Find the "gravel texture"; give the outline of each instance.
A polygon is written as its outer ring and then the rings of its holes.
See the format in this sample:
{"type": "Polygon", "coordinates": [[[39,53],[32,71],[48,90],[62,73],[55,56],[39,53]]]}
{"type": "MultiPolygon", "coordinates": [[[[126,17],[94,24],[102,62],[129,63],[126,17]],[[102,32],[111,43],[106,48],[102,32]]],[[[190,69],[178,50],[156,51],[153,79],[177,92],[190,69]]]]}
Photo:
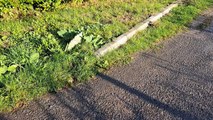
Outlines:
{"type": "Polygon", "coordinates": [[[128,65],[112,68],[108,72],[98,74],[96,78],[88,82],[72,88],[62,90],[55,94],[49,94],[37,100],[33,101],[26,107],[18,109],[14,112],[1,115],[0,119],[4,120],[63,120],[86,119],[95,119],[99,120],[104,119],[121,119],[125,120],[134,119],[138,120],[142,119],[153,120],[177,120],[181,119],[192,120],[202,119],[209,120],[213,120],[213,24],[204,30],[200,30],[196,29],[196,26],[200,25],[204,19],[212,13],[213,9],[211,11],[198,18],[198,20],[194,22],[188,32],[180,34],[169,40],[161,44],[163,48],[153,51],[141,52],[134,56],[134,60],[128,65]]]}

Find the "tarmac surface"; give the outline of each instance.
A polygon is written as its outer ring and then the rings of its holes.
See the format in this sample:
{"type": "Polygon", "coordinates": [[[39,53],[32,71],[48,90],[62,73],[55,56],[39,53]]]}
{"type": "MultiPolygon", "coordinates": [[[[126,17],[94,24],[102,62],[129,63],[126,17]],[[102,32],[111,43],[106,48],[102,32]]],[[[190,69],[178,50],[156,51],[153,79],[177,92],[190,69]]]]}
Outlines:
{"type": "Polygon", "coordinates": [[[181,119],[190,120],[213,120],[213,24],[209,24],[208,28],[201,30],[197,29],[205,20],[213,15],[213,9],[211,9],[198,18],[190,27],[189,31],[180,34],[162,43],[163,48],[153,51],[140,52],[134,55],[134,60],[129,64],[124,66],[111,68],[107,73],[99,73],[96,78],[84,84],[71,88],[62,90],[55,94],[49,94],[37,100],[33,101],[27,106],[25,108],[21,108],[11,113],[1,115],[0,120],[55,120],[94,119],[100,120],[104,119],[127,120],[133,119],[138,120],[144,119],[151,120],[177,120],[181,119]]]}

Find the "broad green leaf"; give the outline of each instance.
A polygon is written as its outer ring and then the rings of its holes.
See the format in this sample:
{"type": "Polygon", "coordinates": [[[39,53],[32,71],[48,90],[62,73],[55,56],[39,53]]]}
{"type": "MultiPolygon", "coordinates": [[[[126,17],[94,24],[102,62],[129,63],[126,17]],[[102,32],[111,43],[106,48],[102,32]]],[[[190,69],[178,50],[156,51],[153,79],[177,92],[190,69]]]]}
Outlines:
{"type": "Polygon", "coordinates": [[[7,71],[7,66],[2,66],[4,67],[0,67],[0,75],[6,73],[7,71]]]}
{"type": "Polygon", "coordinates": [[[7,38],[7,36],[3,36],[2,39],[2,40],[6,40],[7,38]]]}
{"type": "Polygon", "coordinates": [[[91,43],[93,39],[94,36],[92,35],[88,36],[84,36],[85,41],[89,43],[91,43]]]}
{"type": "Polygon", "coordinates": [[[32,53],[30,57],[30,63],[34,63],[38,62],[40,56],[39,53],[32,53]]]}
{"type": "Polygon", "coordinates": [[[56,33],[61,37],[63,37],[66,32],[67,34],[67,30],[61,30],[56,33]]]}
{"type": "Polygon", "coordinates": [[[16,71],[17,66],[18,68],[18,64],[13,65],[9,66],[7,70],[10,72],[15,73],[16,71]]]}
{"type": "Polygon", "coordinates": [[[4,55],[0,55],[0,60],[5,60],[7,57],[4,55]]]}

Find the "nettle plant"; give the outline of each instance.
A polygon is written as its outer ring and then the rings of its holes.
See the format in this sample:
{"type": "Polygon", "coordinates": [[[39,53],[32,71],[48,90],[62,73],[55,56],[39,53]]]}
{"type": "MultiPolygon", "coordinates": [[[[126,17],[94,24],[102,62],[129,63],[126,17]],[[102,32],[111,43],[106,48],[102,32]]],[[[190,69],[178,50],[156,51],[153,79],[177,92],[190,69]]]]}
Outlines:
{"type": "Polygon", "coordinates": [[[106,42],[102,36],[95,33],[93,33],[94,29],[97,29],[97,27],[103,27],[103,25],[101,24],[94,24],[96,25],[92,25],[84,27],[83,27],[79,30],[70,30],[72,29],[64,30],[60,30],[57,32],[60,37],[67,43],[75,37],[76,35],[81,34],[82,34],[81,39],[82,40],[81,43],[84,44],[90,44],[92,45],[94,50],[96,50],[102,46],[106,42]]]}
{"type": "Polygon", "coordinates": [[[64,52],[72,56],[71,59],[70,64],[71,62],[70,71],[70,72],[74,80],[83,81],[94,75],[97,70],[98,65],[97,67],[98,60],[94,54],[94,52],[104,44],[107,42],[102,36],[95,32],[94,33],[94,29],[101,29],[99,28],[104,26],[100,24],[96,24],[94,25],[90,25],[80,28],[82,29],[76,30],[69,29],[67,30],[59,30],[57,33],[60,38],[64,41],[63,45],[62,45],[64,49],[64,52]],[[81,42],[73,47],[72,49],[68,51],[66,49],[68,45],[69,47],[69,42],[75,40],[76,36],[79,36],[80,33],[80,40],[81,42]]]}

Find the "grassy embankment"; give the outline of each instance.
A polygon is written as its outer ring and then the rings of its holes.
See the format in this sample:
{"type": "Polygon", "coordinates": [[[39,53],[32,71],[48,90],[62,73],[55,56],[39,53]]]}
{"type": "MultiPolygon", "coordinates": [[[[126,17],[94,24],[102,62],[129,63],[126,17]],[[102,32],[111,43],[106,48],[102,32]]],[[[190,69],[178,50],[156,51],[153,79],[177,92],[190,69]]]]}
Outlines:
{"type": "Polygon", "coordinates": [[[94,51],[96,50],[104,44],[126,31],[137,23],[145,19],[152,14],[159,11],[174,0],[157,0],[150,2],[147,0],[137,0],[135,1],[129,0],[113,2],[113,0],[106,1],[99,1],[95,3],[87,3],[83,5],[76,5],[74,6],[67,4],[61,8],[51,12],[38,12],[30,17],[26,16],[7,20],[5,19],[1,19],[0,26],[0,34],[1,38],[0,45],[0,101],[0,111],[7,111],[19,106],[26,102],[44,94],[48,92],[53,92],[65,86],[72,85],[72,81],[82,82],[88,79],[99,71],[106,69],[115,64],[122,61],[127,62],[132,53],[149,48],[155,43],[176,34],[176,33],[185,29],[188,23],[204,9],[212,4],[212,0],[198,0],[183,5],[177,8],[168,16],[163,19],[155,25],[140,33],[128,42],[128,44],[119,49],[108,54],[104,57],[99,59],[94,56],[94,51]],[[83,32],[83,42],[75,47],[72,51],[66,52],[64,50],[69,40],[80,32],[83,32]]]}

